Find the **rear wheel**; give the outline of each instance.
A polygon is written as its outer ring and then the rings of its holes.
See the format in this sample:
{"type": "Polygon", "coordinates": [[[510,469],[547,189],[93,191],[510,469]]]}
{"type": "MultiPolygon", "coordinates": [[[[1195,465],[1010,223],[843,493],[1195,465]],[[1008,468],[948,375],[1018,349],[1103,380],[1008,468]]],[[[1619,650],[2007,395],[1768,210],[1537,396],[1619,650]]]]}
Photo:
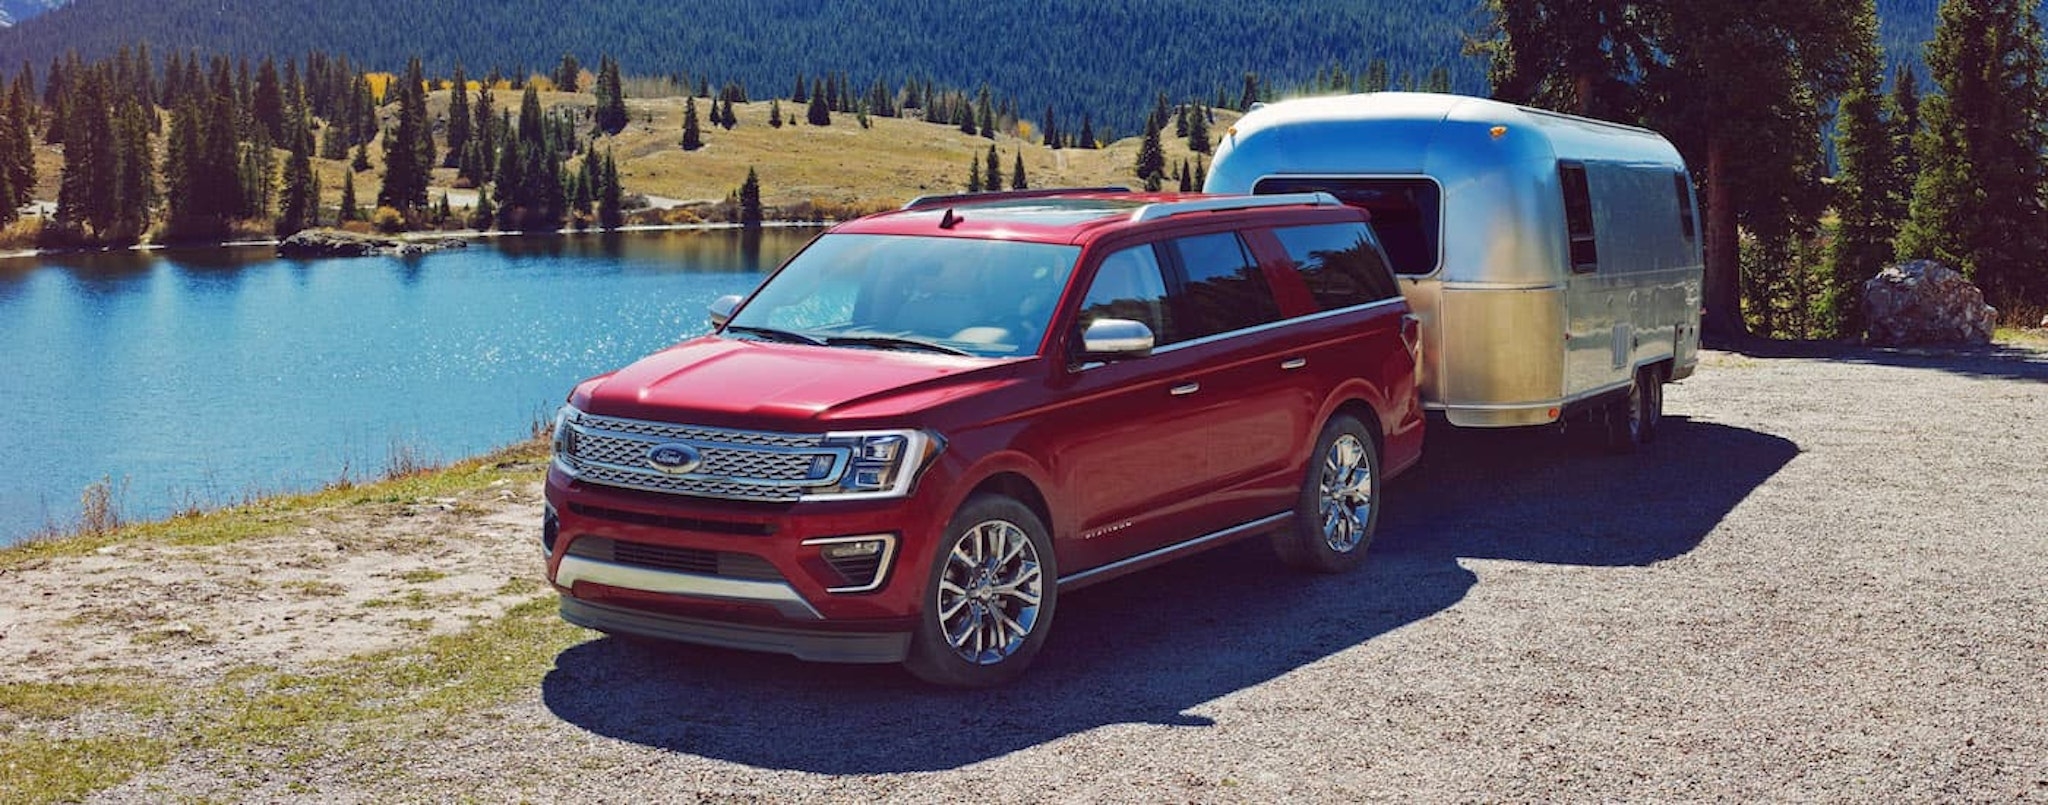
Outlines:
{"type": "Polygon", "coordinates": [[[1330,573],[1345,571],[1360,565],[1376,531],[1380,490],[1379,455],[1371,433],[1354,417],[1340,413],[1325,424],[1305,475],[1291,527],[1275,534],[1272,540],[1277,554],[1288,565],[1310,571],[1330,573]]]}
{"type": "Polygon", "coordinates": [[[984,494],[972,496],[951,519],[932,562],[924,604],[905,667],[926,682],[953,687],[985,687],[1007,683],[1023,673],[1041,647],[1050,628],[1056,600],[1056,568],[1046,528],[1029,508],[1005,496],[984,494]]]}
{"type": "Polygon", "coordinates": [[[1606,420],[1605,442],[1610,451],[1621,454],[1633,453],[1642,446],[1654,441],[1662,416],[1662,386],[1659,371],[1653,367],[1641,367],[1634,375],[1626,399],[1611,403],[1605,412],[1606,420]]]}

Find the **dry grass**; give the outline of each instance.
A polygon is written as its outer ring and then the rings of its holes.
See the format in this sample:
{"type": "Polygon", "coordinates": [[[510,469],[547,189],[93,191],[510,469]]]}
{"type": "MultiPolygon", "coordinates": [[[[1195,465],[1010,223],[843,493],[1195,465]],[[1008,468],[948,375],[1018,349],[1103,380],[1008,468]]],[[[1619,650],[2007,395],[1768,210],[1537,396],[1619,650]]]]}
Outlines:
{"type": "MultiPolygon", "coordinates": [[[[862,129],[852,114],[834,114],[832,126],[818,127],[786,123],[780,129],[768,126],[769,102],[765,99],[733,106],[739,124],[730,130],[708,125],[710,101],[700,98],[697,104],[706,147],[689,153],[679,147],[685,103],[681,97],[628,98],[629,124],[618,136],[600,139],[598,148],[613,150],[627,192],[688,202],[719,203],[742,183],[750,166],[759,171],[765,205],[791,209],[806,205],[869,211],[896,206],[918,195],[964,191],[971,160],[984,160],[989,145],[996,145],[1006,182],[1020,149],[1031,186],[1139,186],[1132,169],[1140,142],[1132,137],[1100,150],[1054,149],[1001,133],[992,141],[960,132],[956,127],[900,118],[870,117],[872,128],[862,129]]],[[[592,108],[596,98],[588,93],[541,92],[542,106],[592,108]]],[[[1194,156],[1183,139],[1172,138],[1170,129],[1163,140],[1170,170],[1194,156]]],[[[374,198],[375,171],[357,176],[358,199],[374,198]]],[[[450,93],[441,90],[429,98],[430,114],[445,115],[450,93]]],[[[520,93],[504,90],[493,93],[497,108],[516,108],[520,93]]],[[[431,197],[453,184],[453,170],[436,170],[431,197]]],[[[323,168],[323,190],[331,201],[339,199],[339,171],[330,180],[323,168]]],[[[1220,137],[1237,115],[1220,111],[1211,135],[1220,137]]],[[[799,105],[783,102],[784,118],[802,119],[799,105]]],[[[381,162],[381,147],[370,147],[372,162],[381,162]]]]}

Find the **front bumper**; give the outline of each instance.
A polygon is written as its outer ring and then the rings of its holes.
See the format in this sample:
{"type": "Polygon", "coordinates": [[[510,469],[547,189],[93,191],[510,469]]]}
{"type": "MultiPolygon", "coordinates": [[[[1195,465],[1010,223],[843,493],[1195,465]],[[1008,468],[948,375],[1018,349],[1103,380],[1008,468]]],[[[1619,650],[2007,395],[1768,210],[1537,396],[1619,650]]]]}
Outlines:
{"type": "Polygon", "coordinates": [[[576,481],[554,469],[547,480],[547,576],[562,598],[563,618],[599,630],[695,643],[789,654],[808,659],[842,662],[891,662],[900,660],[919,613],[935,537],[944,528],[948,502],[934,499],[945,487],[933,484],[905,498],[792,505],[745,504],[626,490],[576,481]],[[888,537],[873,586],[860,585],[835,572],[821,554],[826,545],[865,535],[888,537]]]}
{"type": "Polygon", "coordinates": [[[910,632],[835,632],[744,624],[669,615],[590,602],[565,594],[560,599],[560,615],[569,623],[600,631],[744,650],[788,654],[807,661],[846,663],[897,663],[906,657],[910,640],[910,632]]]}

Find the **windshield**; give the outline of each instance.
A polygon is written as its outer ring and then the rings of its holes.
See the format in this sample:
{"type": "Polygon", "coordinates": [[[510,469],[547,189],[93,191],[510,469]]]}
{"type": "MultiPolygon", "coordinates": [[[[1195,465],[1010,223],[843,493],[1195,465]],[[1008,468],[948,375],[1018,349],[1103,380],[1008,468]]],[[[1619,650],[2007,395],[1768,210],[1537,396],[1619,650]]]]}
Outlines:
{"type": "Polygon", "coordinates": [[[733,318],[724,331],[728,336],[856,348],[943,352],[988,357],[1008,357],[1035,353],[1080,251],[1076,246],[1004,241],[909,236],[823,235],[774,275],[733,318]]]}

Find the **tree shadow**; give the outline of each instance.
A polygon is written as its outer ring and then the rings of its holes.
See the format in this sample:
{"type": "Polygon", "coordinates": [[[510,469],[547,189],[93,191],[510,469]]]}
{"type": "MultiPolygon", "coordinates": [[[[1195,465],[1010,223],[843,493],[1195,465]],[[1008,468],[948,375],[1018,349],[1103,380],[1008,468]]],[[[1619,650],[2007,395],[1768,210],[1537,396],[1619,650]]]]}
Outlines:
{"type": "Polygon", "coordinates": [[[1836,342],[1814,341],[1773,341],[1753,340],[1730,346],[1730,351],[1747,357],[1763,359],[1798,358],[1943,371],[1966,376],[2039,382],[2048,382],[2048,349],[2015,344],[1967,345],[1934,345],[1907,347],[1878,347],[1836,342]]]}
{"type": "Polygon", "coordinates": [[[1281,567],[1259,539],[1233,545],[1062,598],[1057,625],[1032,672],[1005,690],[962,692],[927,688],[892,666],[820,666],[782,657],[606,637],[565,650],[543,682],[543,702],[559,717],[596,734],[667,750],[768,768],[838,774],[948,770],[1117,722],[1206,727],[1190,708],[1270,680],[1447,609],[1481,580],[1458,560],[1483,558],[1593,566],[1639,566],[1680,556],[1694,549],[1723,516],[1799,452],[1790,441],[1768,434],[1672,417],[1657,445],[1632,458],[1601,455],[1551,433],[1435,430],[1426,467],[1389,485],[1379,535],[1366,568],[1341,576],[1305,576],[1281,567]]]}

